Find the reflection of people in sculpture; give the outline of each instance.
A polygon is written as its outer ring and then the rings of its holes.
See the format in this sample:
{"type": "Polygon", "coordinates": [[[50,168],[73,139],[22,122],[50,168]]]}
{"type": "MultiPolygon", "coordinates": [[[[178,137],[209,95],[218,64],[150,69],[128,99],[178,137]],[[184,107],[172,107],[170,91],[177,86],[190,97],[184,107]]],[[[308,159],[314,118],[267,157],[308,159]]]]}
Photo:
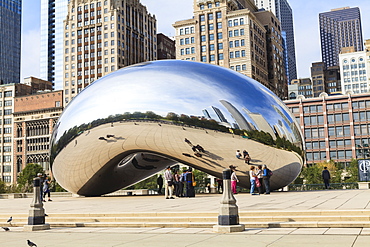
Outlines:
{"type": "Polygon", "coordinates": [[[325,189],[329,189],[330,185],[329,183],[331,176],[330,178],[330,173],[327,169],[327,167],[324,167],[324,170],[322,172],[322,177],[324,181],[325,187],[325,189]]]}
{"type": "Polygon", "coordinates": [[[191,146],[193,146],[191,142],[190,142],[186,137],[184,141],[191,146]]]}
{"type": "Polygon", "coordinates": [[[203,152],[204,154],[205,151],[203,147],[198,144],[194,147],[200,152],[203,152]]]}
{"type": "Polygon", "coordinates": [[[249,153],[245,150],[243,150],[243,158],[245,159],[248,154],[249,156],[249,153]]]}
{"type": "Polygon", "coordinates": [[[159,175],[157,179],[158,190],[158,194],[162,194],[163,180],[162,175],[159,175]]]}
{"type": "Polygon", "coordinates": [[[240,159],[242,155],[239,149],[238,151],[237,149],[236,154],[236,158],[240,159]]]}
{"type": "Polygon", "coordinates": [[[245,158],[244,157],[245,163],[250,164],[251,159],[249,155],[248,153],[245,158]]]}
{"type": "Polygon", "coordinates": [[[156,169],[156,167],[151,165],[145,166],[143,166],[139,165],[139,164],[136,158],[133,158],[131,163],[132,163],[134,167],[138,169],[149,170],[156,169]]]}

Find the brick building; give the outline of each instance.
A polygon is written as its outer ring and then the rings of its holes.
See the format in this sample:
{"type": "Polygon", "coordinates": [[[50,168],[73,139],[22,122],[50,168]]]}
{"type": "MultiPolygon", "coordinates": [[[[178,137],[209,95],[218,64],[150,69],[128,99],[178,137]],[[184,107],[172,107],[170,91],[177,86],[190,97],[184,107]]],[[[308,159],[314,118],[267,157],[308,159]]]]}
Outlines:
{"type": "Polygon", "coordinates": [[[348,165],[352,158],[358,159],[370,157],[369,147],[370,141],[370,94],[364,94],[329,96],[323,94],[322,97],[303,99],[304,98],[285,101],[285,103],[291,110],[299,124],[304,135],[306,150],[306,154],[307,164],[311,164],[329,160],[333,160],[348,165]]]}
{"type": "Polygon", "coordinates": [[[53,128],[57,120],[63,109],[63,90],[58,91],[45,91],[33,95],[19,96],[14,98],[14,110],[13,115],[14,119],[13,148],[14,152],[13,159],[13,173],[14,183],[19,172],[29,163],[36,163],[41,165],[44,169],[46,171],[50,170],[49,161],[49,143],[53,128]]]}

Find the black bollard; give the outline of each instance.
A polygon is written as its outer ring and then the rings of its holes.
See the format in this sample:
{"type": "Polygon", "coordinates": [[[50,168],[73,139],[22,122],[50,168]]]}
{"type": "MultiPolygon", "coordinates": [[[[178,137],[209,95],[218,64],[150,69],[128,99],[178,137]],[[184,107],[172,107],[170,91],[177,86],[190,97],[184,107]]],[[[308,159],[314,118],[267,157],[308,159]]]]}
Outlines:
{"type": "Polygon", "coordinates": [[[45,212],[43,206],[42,199],[41,201],[40,179],[41,178],[37,177],[33,179],[33,186],[34,184],[33,193],[33,199],[31,204],[30,205],[28,221],[28,225],[24,225],[24,231],[30,231],[41,230],[50,229],[50,225],[49,224],[45,224],[45,212]]]}
{"type": "Polygon", "coordinates": [[[226,168],[223,172],[223,192],[221,200],[221,205],[219,211],[218,224],[213,227],[214,231],[223,233],[232,232],[237,232],[244,231],[245,227],[244,225],[239,224],[238,206],[236,204],[236,200],[231,191],[231,170],[226,168]]]}

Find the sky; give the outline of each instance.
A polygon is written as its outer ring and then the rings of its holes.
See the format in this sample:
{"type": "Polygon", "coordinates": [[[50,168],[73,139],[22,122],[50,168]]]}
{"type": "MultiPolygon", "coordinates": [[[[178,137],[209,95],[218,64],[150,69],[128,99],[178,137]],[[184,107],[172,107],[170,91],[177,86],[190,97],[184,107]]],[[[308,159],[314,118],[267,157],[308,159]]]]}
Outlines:
{"type": "MultiPolygon", "coordinates": [[[[313,0],[309,1],[305,0],[288,0],[293,12],[297,69],[298,78],[303,78],[310,77],[310,68],[312,63],[321,61],[319,30],[318,19],[319,13],[331,11],[329,10],[342,7],[359,7],[361,13],[363,37],[364,41],[370,38],[370,0],[313,0]]],[[[39,77],[40,46],[40,0],[23,1],[22,12],[22,48],[21,75],[22,81],[24,77],[34,76],[39,77]]],[[[168,36],[172,36],[176,33],[172,25],[175,21],[189,19],[193,17],[193,0],[141,0],[141,3],[147,6],[148,11],[156,16],[158,29],[157,33],[163,33],[168,36]]]]}

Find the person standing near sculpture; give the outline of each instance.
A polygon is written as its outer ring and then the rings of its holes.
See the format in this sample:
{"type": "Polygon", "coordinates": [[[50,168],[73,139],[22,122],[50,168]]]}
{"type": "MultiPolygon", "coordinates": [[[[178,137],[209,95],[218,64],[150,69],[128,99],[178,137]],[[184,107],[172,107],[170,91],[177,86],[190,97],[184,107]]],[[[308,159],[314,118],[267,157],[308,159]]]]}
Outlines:
{"type": "Polygon", "coordinates": [[[231,177],[231,186],[232,192],[233,194],[237,194],[236,186],[239,181],[236,175],[236,167],[232,165],[230,165],[229,168],[230,168],[232,172],[231,177]]]}
{"type": "Polygon", "coordinates": [[[162,175],[159,175],[157,179],[158,191],[157,190],[158,194],[162,194],[163,180],[163,179],[162,175]]]}
{"type": "Polygon", "coordinates": [[[192,168],[189,168],[187,173],[186,174],[186,197],[195,197],[195,193],[194,186],[195,182],[193,173],[192,172],[192,168]]]}
{"type": "Polygon", "coordinates": [[[174,199],[173,194],[173,179],[174,179],[171,171],[171,167],[169,166],[168,165],[164,174],[165,180],[165,198],[168,199],[174,199]]]}
{"type": "Polygon", "coordinates": [[[331,179],[330,173],[327,169],[327,167],[324,167],[324,170],[322,172],[322,177],[324,181],[325,187],[325,189],[329,189],[330,185],[330,177],[331,179]]]}
{"type": "Polygon", "coordinates": [[[263,180],[265,188],[265,194],[270,194],[270,178],[272,173],[271,170],[268,169],[266,165],[263,165],[263,180]]]}
{"type": "Polygon", "coordinates": [[[250,181],[251,185],[250,194],[253,195],[257,195],[259,194],[255,194],[254,191],[256,184],[255,185],[255,180],[258,179],[256,174],[255,172],[255,168],[256,167],[252,166],[251,165],[249,173],[250,177],[250,181]]]}

